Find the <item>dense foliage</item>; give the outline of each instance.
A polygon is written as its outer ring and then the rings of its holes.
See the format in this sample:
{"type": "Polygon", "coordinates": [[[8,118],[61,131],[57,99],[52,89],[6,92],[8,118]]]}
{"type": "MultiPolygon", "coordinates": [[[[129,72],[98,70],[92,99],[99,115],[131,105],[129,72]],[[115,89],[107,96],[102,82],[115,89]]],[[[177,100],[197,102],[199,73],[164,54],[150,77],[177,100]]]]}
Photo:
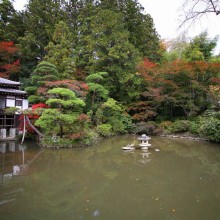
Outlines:
{"type": "MultiPolygon", "coordinates": [[[[48,108],[39,108],[39,113],[33,122],[49,138],[44,140],[47,145],[72,146],[82,143],[86,144],[100,136],[108,136],[130,132],[156,134],[163,132],[171,133],[188,132],[195,133],[214,141],[219,141],[219,119],[218,115],[220,96],[220,57],[212,55],[218,38],[208,39],[208,33],[204,32],[189,41],[183,37],[167,42],[161,40],[154,27],[153,20],[149,14],[144,14],[142,6],[135,0],[78,0],[72,1],[58,0],[30,0],[22,12],[15,11],[11,0],[3,0],[0,4],[0,76],[7,78],[22,81],[24,89],[29,93],[29,101],[34,107],[40,103],[46,104],[48,108]],[[214,114],[204,114],[211,109],[214,114]]],[[[35,115],[36,109],[31,109],[28,115],[35,115]]]]}
{"type": "Polygon", "coordinates": [[[19,71],[20,67],[20,61],[18,55],[18,50],[17,48],[12,41],[8,42],[3,41],[1,42],[0,43],[0,77],[7,78],[8,78],[10,74],[11,78],[16,78],[16,73],[19,71]]]}

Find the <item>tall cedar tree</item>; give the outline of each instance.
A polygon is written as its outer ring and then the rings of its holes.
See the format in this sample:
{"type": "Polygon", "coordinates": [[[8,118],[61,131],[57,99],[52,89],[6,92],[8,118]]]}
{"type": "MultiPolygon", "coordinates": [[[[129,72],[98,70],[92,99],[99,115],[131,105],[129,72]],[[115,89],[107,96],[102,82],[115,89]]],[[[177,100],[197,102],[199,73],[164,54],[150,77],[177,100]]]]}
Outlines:
{"type": "Polygon", "coordinates": [[[93,72],[104,71],[109,74],[108,79],[106,83],[107,88],[110,92],[110,96],[114,98],[119,101],[125,102],[129,102],[130,99],[136,98],[138,89],[139,81],[135,74],[135,68],[136,64],[140,58],[140,54],[129,41],[129,32],[125,29],[124,24],[122,21],[122,14],[114,12],[110,10],[101,9],[103,10],[98,11],[96,15],[92,17],[91,22],[91,28],[92,32],[87,39],[87,46],[86,50],[88,51],[93,55],[89,57],[89,72],[93,72]]]}
{"type": "Polygon", "coordinates": [[[22,66],[22,73],[21,75],[24,81],[28,78],[33,70],[36,66],[38,62],[42,60],[45,54],[45,50],[44,49],[52,39],[53,33],[54,33],[55,25],[61,20],[65,20],[65,14],[62,8],[62,1],[48,0],[29,0],[27,6],[24,11],[23,18],[23,24],[25,28],[25,33],[19,36],[18,41],[18,46],[22,54],[21,64],[22,66]]]}
{"type": "Polygon", "coordinates": [[[13,6],[12,1],[6,0],[2,0],[0,3],[0,41],[13,41],[14,43],[18,43],[17,42],[18,37],[22,36],[24,32],[25,29],[23,23],[23,13],[21,12],[16,12],[13,6]]]}
{"type": "MultiPolygon", "coordinates": [[[[45,48],[50,42],[53,42],[53,34],[55,29],[55,25],[62,21],[67,24],[72,35],[71,47],[73,49],[70,57],[74,59],[76,67],[75,74],[76,79],[83,79],[92,72],[106,71],[109,75],[109,79],[107,85],[112,97],[119,101],[125,102],[130,102],[138,98],[140,81],[135,74],[135,67],[138,60],[144,56],[156,62],[160,61],[159,41],[159,37],[155,30],[152,18],[148,15],[144,15],[142,6],[135,0],[118,0],[110,1],[104,0],[100,1],[90,0],[74,0],[69,1],[59,0],[30,0],[27,5],[24,11],[23,18],[25,29],[25,33],[19,38],[19,48],[22,54],[22,81],[28,78],[38,62],[44,59],[46,53],[45,48]]],[[[75,70],[71,68],[67,71],[75,70]]],[[[57,66],[58,70],[61,67],[57,66]]]]}
{"type": "Polygon", "coordinates": [[[44,56],[44,60],[53,64],[57,67],[59,74],[59,78],[62,79],[69,79],[74,78],[73,74],[75,71],[75,67],[74,60],[72,57],[73,47],[71,41],[72,43],[72,37],[68,27],[67,26],[65,22],[61,21],[55,26],[55,29],[52,40],[49,43],[45,49],[47,53],[45,57],[44,56]]]}

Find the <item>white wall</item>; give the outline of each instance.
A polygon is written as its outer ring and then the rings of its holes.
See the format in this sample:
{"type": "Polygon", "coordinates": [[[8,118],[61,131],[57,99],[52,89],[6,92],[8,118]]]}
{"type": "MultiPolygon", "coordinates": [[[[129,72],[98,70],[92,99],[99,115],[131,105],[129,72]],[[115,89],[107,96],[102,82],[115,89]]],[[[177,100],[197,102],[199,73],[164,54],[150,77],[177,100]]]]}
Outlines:
{"type": "Polygon", "coordinates": [[[28,100],[26,99],[22,99],[22,106],[15,106],[15,100],[10,99],[6,99],[6,107],[15,107],[21,110],[23,110],[28,109],[29,105],[28,100]]]}
{"type": "Polygon", "coordinates": [[[28,109],[29,105],[28,100],[27,99],[23,99],[23,109],[22,110],[28,109]]]}
{"type": "Polygon", "coordinates": [[[15,100],[13,100],[7,99],[6,102],[6,107],[15,107],[15,100]]]}

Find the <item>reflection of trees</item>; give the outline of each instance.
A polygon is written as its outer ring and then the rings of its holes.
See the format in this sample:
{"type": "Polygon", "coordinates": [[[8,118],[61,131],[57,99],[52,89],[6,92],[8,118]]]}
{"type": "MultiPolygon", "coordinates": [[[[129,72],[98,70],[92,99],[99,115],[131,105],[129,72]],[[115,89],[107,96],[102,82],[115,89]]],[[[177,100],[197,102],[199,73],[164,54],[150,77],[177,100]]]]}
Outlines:
{"type": "Polygon", "coordinates": [[[35,199],[32,204],[32,207],[37,207],[49,213],[53,213],[54,217],[63,215],[67,217],[70,210],[75,210],[75,213],[83,213],[87,210],[96,210],[100,207],[106,207],[107,210],[112,204],[108,204],[113,200],[104,202],[105,198],[103,197],[106,193],[111,194],[110,191],[118,187],[117,185],[121,183],[123,185],[126,178],[136,179],[131,175],[137,175],[131,173],[129,167],[134,165],[143,166],[145,165],[138,161],[148,159],[146,155],[140,155],[141,151],[126,154],[121,148],[129,143],[132,143],[133,139],[130,135],[125,137],[116,137],[100,141],[98,145],[86,148],[59,150],[45,150],[37,162],[30,167],[29,172],[33,169],[34,171],[31,178],[26,181],[26,187],[25,191],[29,194],[34,190],[34,197],[35,199]],[[56,209],[59,205],[62,209],[56,209]]]}
{"type": "Polygon", "coordinates": [[[114,138],[104,142],[100,142],[99,145],[104,147],[96,147],[96,146],[88,148],[73,149],[69,149],[57,151],[45,150],[39,159],[38,163],[34,163],[30,168],[29,171],[34,170],[32,177],[26,180],[26,188],[25,190],[27,194],[34,193],[35,200],[33,201],[31,206],[39,208],[47,212],[53,213],[54,217],[62,215],[66,216],[70,209],[78,213],[84,213],[86,209],[93,210],[97,210],[99,205],[103,205],[103,196],[108,189],[112,187],[112,184],[115,184],[115,180],[124,174],[120,172],[120,165],[125,162],[125,158],[119,153],[112,157],[112,151],[121,151],[120,142],[114,138]],[[56,206],[62,206],[62,209],[57,210],[56,206]],[[75,204],[77,204],[78,210],[76,210],[75,204]],[[111,148],[115,145],[115,149],[111,148]],[[73,197],[69,197],[70,193],[73,197]],[[92,203],[96,200],[96,204],[92,203]]]}
{"type": "MultiPolygon", "coordinates": [[[[195,177],[199,177],[200,173],[204,174],[200,164],[204,166],[205,172],[211,172],[219,167],[218,155],[214,156],[215,149],[210,144],[210,150],[206,152],[205,149],[206,143],[184,140],[178,140],[156,137],[152,137],[151,142],[153,146],[160,148],[160,152],[155,152],[153,149],[146,152],[139,150],[132,152],[124,152],[121,147],[133,142],[133,137],[129,135],[101,140],[97,145],[86,148],[55,150],[44,150],[42,154],[30,165],[22,184],[25,192],[22,196],[22,201],[26,206],[15,204],[20,207],[18,212],[27,216],[44,214],[50,216],[50,219],[78,219],[80,215],[85,219],[90,219],[95,210],[100,210],[101,214],[105,210],[109,211],[115,208],[118,212],[118,205],[122,204],[126,201],[132,202],[149,201],[155,196],[162,192],[164,199],[170,196],[170,190],[173,185],[177,183],[182,187],[182,181],[187,178],[196,182],[189,187],[192,193],[197,182],[192,175],[188,178],[188,173],[192,174],[196,171],[201,172],[195,177]],[[191,170],[191,164],[184,165],[183,162],[195,161],[195,165],[191,170]],[[150,163],[144,164],[139,160],[147,160],[150,159],[150,163]]],[[[185,188],[179,195],[182,196],[185,188]]],[[[206,187],[206,184],[200,187],[206,187]]]]}
{"type": "Polygon", "coordinates": [[[203,141],[199,141],[184,139],[176,139],[162,138],[158,138],[157,140],[161,143],[156,144],[162,146],[162,151],[171,152],[176,152],[174,153],[181,157],[190,158],[194,160],[199,160],[204,168],[204,172],[205,171],[211,175],[213,174],[214,175],[219,174],[220,170],[220,164],[219,160],[216,155],[216,147],[219,147],[215,144],[213,144],[209,142],[203,141]],[[170,147],[165,147],[168,146],[170,147]]]}
{"type": "Polygon", "coordinates": [[[23,185],[24,179],[21,175],[25,169],[30,160],[33,156],[33,154],[26,154],[25,152],[26,146],[19,145],[18,143],[11,141],[9,142],[0,142],[0,196],[0,205],[2,205],[12,201],[16,200],[17,194],[23,192],[23,185]]]}

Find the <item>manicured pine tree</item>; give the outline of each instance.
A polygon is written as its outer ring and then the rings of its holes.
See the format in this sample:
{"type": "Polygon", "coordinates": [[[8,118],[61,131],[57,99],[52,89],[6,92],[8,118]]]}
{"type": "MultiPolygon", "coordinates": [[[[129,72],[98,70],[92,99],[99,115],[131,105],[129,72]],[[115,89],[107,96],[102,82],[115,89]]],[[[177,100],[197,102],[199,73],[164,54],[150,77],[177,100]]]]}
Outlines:
{"type": "Polygon", "coordinates": [[[50,97],[46,102],[46,104],[50,106],[50,108],[45,110],[40,118],[36,121],[35,125],[36,125],[40,127],[44,130],[44,132],[50,135],[59,133],[61,139],[65,133],[69,133],[71,129],[74,129],[74,123],[77,119],[77,118],[82,112],[83,108],[85,105],[84,101],[76,97],[75,93],[72,91],[68,89],[64,88],[55,88],[53,89],[48,91],[48,93],[50,97]]]}
{"type": "MultiPolygon", "coordinates": [[[[100,104],[108,98],[109,91],[102,85],[104,81],[108,74],[105,72],[99,72],[97,73],[93,73],[86,77],[86,81],[89,87],[89,92],[87,95],[87,105],[89,109],[91,109],[93,115],[97,109],[98,109],[100,104]]],[[[92,117],[93,119],[93,116],[92,117]]]]}
{"type": "Polygon", "coordinates": [[[38,94],[38,89],[42,86],[44,86],[46,82],[51,81],[55,81],[59,79],[59,74],[57,69],[56,66],[48,62],[40,62],[37,66],[36,68],[31,75],[31,86],[26,87],[26,89],[25,89],[29,94],[30,95],[29,98],[28,97],[30,103],[35,104],[40,102],[44,102],[46,101],[46,97],[38,94]]]}

